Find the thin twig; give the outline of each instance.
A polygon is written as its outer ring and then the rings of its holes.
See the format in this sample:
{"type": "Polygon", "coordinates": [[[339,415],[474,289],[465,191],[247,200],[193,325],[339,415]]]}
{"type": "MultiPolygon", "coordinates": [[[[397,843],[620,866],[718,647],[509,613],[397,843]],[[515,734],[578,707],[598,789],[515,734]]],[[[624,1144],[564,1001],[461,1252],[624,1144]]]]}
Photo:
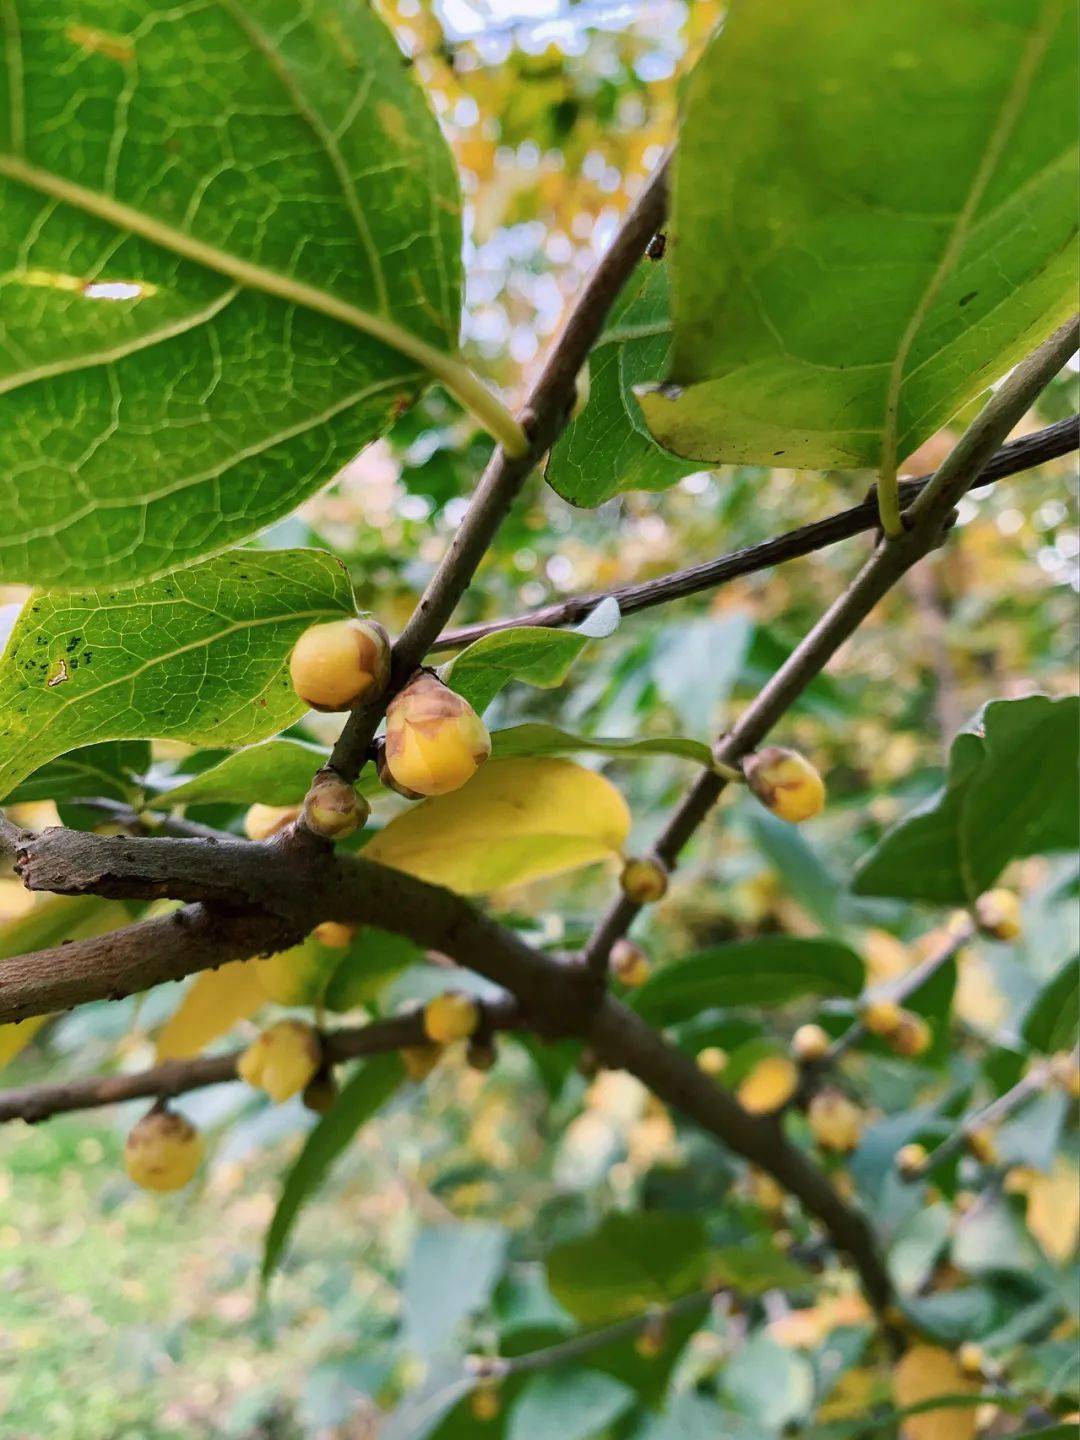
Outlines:
{"type": "MultiPolygon", "coordinates": [[[[602,600],[614,598],[624,616],[692,595],[825,548],[853,536],[876,529],[879,519],[874,495],[858,505],[827,518],[695,566],[637,584],[576,596],[518,615],[447,630],[432,644],[430,653],[458,649],[488,635],[518,626],[554,628],[581,623],[602,600]]],[[[978,477],[974,490],[1071,452],[1080,445],[1080,416],[1073,416],[1032,434],[1010,442],[996,453],[978,477]]],[[[933,478],[926,476],[901,483],[902,496],[909,504],[933,478]]]]}
{"type": "MultiPolygon", "coordinates": [[[[742,758],[752,752],[889,590],[918,560],[942,543],[955,504],[977,479],[999,446],[1080,344],[1080,327],[1076,316],[1015,368],[993,395],[907,512],[904,531],[895,537],[883,537],[872,556],[715,747],[715,758],[723,767],[737,767],[742,758]]],[[[669,870],[675,865],[682,850],[729,783],[722,774],[701,773],[655,843],[654,854],[669,870]]],[[[596,979],[605,974],[611,947],[629,928],[641,907],[621,894],[598,923],[583,952],[584,963],[596,979]]]]}
{"type": "Polygon", "coordinates": [[[565,427],[574,401],[576,378],[603,326],[608,312],[665,214],[667,161],[654,171],[609,248],[588,279],[520,415],[530,444],[524,455],[514,457],[498,448],[479,482],[456,534],[393,649],[390,685],[377,701],[355,711],[345,726],[331,755],[330,766],[346,779],[354,780],[366,758],[371,742],[388,700],[404,685],[424,659],[468,587],[497,530],[535,465],[565,427]]]}

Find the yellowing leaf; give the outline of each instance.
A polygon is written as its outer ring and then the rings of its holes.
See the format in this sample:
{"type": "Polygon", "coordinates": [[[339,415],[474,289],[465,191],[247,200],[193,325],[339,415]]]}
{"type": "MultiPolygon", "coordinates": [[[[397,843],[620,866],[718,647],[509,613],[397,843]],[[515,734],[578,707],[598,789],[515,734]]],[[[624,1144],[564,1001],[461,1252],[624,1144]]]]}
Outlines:
{"type": "Polygon", "coordinates": [[[257,973],[257,962],[238,961],[224,965],[219,970],[201,972],[185,993],[181,1003],[157,1036],[157,1058],[161,1060],[187,1057],[198,1053],[213,1040],[266,1003],[266,995],[257,973]]]}
{"type": "MultiPolygon", "coordinates": [[[[915,1345],[902,1356],[893,1370],[893,1396],[898,1409],[906,1409],[940,1397],[953,1397],[975,1391],[977,1387],[971,1378],[963,1373],[955,1356],[947,1350],[925,1345],[915,1345]]],[[[953,1406],[930,1410],[905,1418],[902,1430],[903,1440],[973,1440],[976,1430],[976,1407],[974,1403],[970,1408],[953,1406]]]]}
{"type": "Polygon", "coordinates": [[[24,1021],[0,1026],[0,1069],[9,1064],[22,1050],[49,1017],[44,1015],[32,1017],[24,1021]]]}
{"type": "Polygon", "coordinates": [[[613,856],[623,849],[629,829],[630,815],[623,797],[606,779],[567,760],[537,757],[488,761],[462,790],[426,801],[391,822],[364,850],[364,856],[464,894],[477,894],[578,868],[613,856]]]}
{"type": "Polygon", "coordinates": [[[295,947],[255,962],[253,967],[264,999],[269,999],[282,1006],[305,1006],[319,1003],[333,974],[342,962],[342,950],[322,945],[311,935],[295,947]]]}
{"type": "Polygon", "coordinates": [[[1074,1166],[1068,1159],[1059,1156],[1050,1175],[1038,1173],[1032,1177],[1027,1193],[1027,1224],[1030,1231],[1048,1256],[1059,1263],[1064,1263],[1072,1257],[1080,1235],[1080,1179],[1074,1166]]]}

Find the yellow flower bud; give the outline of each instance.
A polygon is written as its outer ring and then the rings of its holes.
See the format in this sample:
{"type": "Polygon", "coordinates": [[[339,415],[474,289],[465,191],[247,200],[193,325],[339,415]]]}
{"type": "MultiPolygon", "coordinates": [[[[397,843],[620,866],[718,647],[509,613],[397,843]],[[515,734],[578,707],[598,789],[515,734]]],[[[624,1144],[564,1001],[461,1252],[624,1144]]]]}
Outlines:
{"type": "Polygon", "coordinates": [[[748,1187],[750,1196],[754,1204],[764,1213],[777,1214],[783,1210],[786,1196],[783,1188],[769,1173],[752,1166],[748,1174],[748,1187]]]}
{"type": "Polygon", "coordinates": [[[887,1042],[894,1052],[907,1058],[915,1058],[925,1053],[932,1043],[932,1031],[927,1021],[922,1017],[908,1010],[901,1010],[897,1026],[887,1037],[887,1042]]]}
{"type": "Polygon", "coordinates": [[[860,1108],[836,1090],[824,1090],[813,1097],[808,1108],[808,1123],[816,1142],[824,1149],[839,1153],[848,1153],[858,1146],[863,1126],[863,1114],[860,1108]]]}
{"type": "Polygon", "coordinates": [[[312,1026],[298,1020],[283,1020],[267,1028],[248,1046],[236,1063],[239,1077],[254,1087],[263,1089],[275,1103],[280,1103],[304,1089],[320,1069],[322,1061],[320,1039],[312,1026]]]}
{"type": "Polygon", "coordinates": [[[375,698],[385,688],[389,674],[390,643],[385,629],[373,620],[352,618],[313,625],[300,636],[290,657],[290,676],[297,695],[312,709],[331,712],[353,709],[366,700],[375,698]]]}
{"type": "Polygon", "coordinates": [[[756,1063],[738,1085],[736,1094],[740,1104],[750,1113],[756,1115],[772,1114],[781,1109],[795,1095],[799,1082],[799,1070],[789,1057],[781,1055],[768,1055],[756,1063]]]}
{"type": "Polygon", "coordinates": [[[916,1143],[910,1143],[901,1147],[895,1158],[895,1164],[900,1174],[906,1179],[914,1179],[920,1174],[929,1154],[923,1145],[916,1143]]]}
{"type": "Polygon", "coordinates": [[[729,1062],[728,1054],[723,1048],[716,1046],[708,1046],[699,1051],[696,1057],[696,1062],[700,1070],[705,1074],[713,1078],[717,1077],[724,1072],[729,1062]]]}
{"type": "Polygon", "coordinates": [[[825,786],[819,773],[804,757],[794,751],[773,746],[764,749],[743,760],[743,772],[749,788],[766,807],[781,818],[794,823],[802,822],[818,814],[825,804],[825,786]]]}
{"type": "Polygon", "coordinates": [[[648,1317],[634,1342],[634,1350],[642,1359],[655,1359],[663,1352],[667,1339],[667,1327],[664,1314],[653,1314],[648,1317]]]}
{"type": "Polygon", "coordinates": [[[989,937],[1004,941],[1015,941],[1022,933],[1020,902],[1018,896],[1010,890],[1000,888],[986,892],[976,900],[974,908],[975,918],[981,932],[989,937]]]}
{"type": "Polygon", "coordinates": [[[433,1043],[443,1045],[469,1038],[477,1029],[481,1019],[478,1004],[470,995],[460,992],[448,992],[433,999],[425,1006],[423,1020],[425,1033],[433,1043]]]}
{"type": "Polygon", "coordinates": [[[807,1064],[821,1061],[829,1051],[831,1043],[829,1035],[820,1025],[811,1023],[799,1027],[792,1038],[791,1051],[793,1058],[800,1063],[807,1064]]]}
{"type": "Polygon", "coordinates": [[[1065,1052],[1060,1052],[1051,1057],[1049,1064],[1050,1076],[1053,1084],[1073,1099],[1080,1099],[1080,1064],[1075,1056],[1065,1052]]]}
{"type": "Polygon", "coordinates": [[[630,900],[639,905],[654,903],[664,896],[668,887],[668,871],[661,862],[653,858],[631,858],[626,861],[620,879],[622,890],[630,900]]]}
{"type": "Polygon", "coordinates": [[[365,799],[357,793],[354,787],[332,773],[323,771],[316,776],[305,798],[302,812],[303,822],[312,833],[328,840],[336,841],[344,838],[365,824],[370,814],[370,807],[365,799]]]}
{"type": "Polygon", "coordinates": [[[346,948],[351,944],[357,933],[359,926],[335,921],[325,921],[315,927],[314,934],[317,940],[323,945],[329,948],[342,949],[346,948]]]}
{"type": "Polygon", "coordinates": [[[266,840],[277,834],[295,821],[300,813],[299,807],[275,807],[257,803],[251,806],[245,816],[243,828],[245,833],[250,840],[258,842],[266,840]]]}
{"type": "Polygon", "coordinates": [[[645,984],[651,974],[651,965],[643,950],[636,944],[624,938],[619,938],[612,947],[610,954],[610,966],[612,973],[621,983],[629,988],[637,988],[645,984]]]}
{"type": "Polygon", "coordinates": [[[400,1054],[407,1076],[415,1083],[422,1083],[437,1065],[442,1055],[442,1047],[435,1044],[422,1044],[422,1045],[403,1047],[400,1054]]]}
{"type": "Polygon", "coordinates": [[[463,786],[490,755],[491,743],[487,729],[468,703],[432,675],[422,671],[391,703],[387,711],[385,764],[396,785],[423,796],[445,795],[463,786]]]}
{"type": "Polygon", "coordinates": [[[142,1117],[128,1134],[124,1150],[124,1167],[130,1179],[141,1188],[162,1192],[177,1190],[187,1184],[197,1171],[203,1152],[203,1139],[186,1118],[165,1108],[155,1108],[142,1117]]]}
{"type": "Polygon", "coordinates": [[[473,1418],[480,1423],[487,1423],[496,1419],[500,1415],[501,1405],[498,1387],[491,1382],[478,1384],[472,1393],[470,1404],[473,1418]]]}
{"type": "Polygon", "coordinates": [[[861,1011],[861,1018],[864,1025],[870,1033],[885,1039],[891,1038],[901,1026],[904,1011],[896,1002],[889,1000],[880,1000],[866,1004],[861,1011]]]}
{"type": "Polygon", "coordinates": [[[981,1164],[987,1166],[996,1166],[1000,1161],[1000,1154],[994,1131],[988,1126],[979,1126],[966,1133],[965,1144],[970,1155],[981,1164]]]}
{"type": "Polygon", "coordinates": [[[960,1369],[965,1375],[975,1378],[983,1376],[986,1364],[986,1355],[979,1344],[970,1341],[962,1343],[957,1352],[957,1359],[960,1369]]]}
{"type": "Polygon", "coordinates": [[[332,1072],[327,1068],[318,1072],[303,1089],[302,1100],[305,1107],[314,1113],[322,1115],[328,1113],[338,1098],[339,1090],[332,1072]]]}

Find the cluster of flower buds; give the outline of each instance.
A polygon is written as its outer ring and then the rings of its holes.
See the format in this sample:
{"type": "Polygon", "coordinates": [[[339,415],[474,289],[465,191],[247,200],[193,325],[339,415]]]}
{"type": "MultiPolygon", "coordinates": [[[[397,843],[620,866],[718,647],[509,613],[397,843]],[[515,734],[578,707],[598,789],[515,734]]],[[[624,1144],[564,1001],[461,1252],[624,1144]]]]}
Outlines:
{"type": "Polygon", "coordinates": [[[786,821],[798,823],[816,816],[823,808],[825,801],[825,787],[821,775],[803,756],[793,750],[770,746],[745,758],[742,763],[743,775],[750,790],[770,811],[786,821]]]}
{"type": "Polygon", "coordinates": [[[386,630],[374,620],[357,617],[310,626],[298,639],[290,657],[290,676],[297,695],[312,709],[328,712],[350,710],[377,696],[385,689],[389,675],[390,643],[386,630]]]}
{"type": "Polygon", "coordinates": [[[142,1188],[160,1192],[174,1191],[188,1184],[195,1174],[202,1159],[203,1143],[198,1131],[186,1118],[162,1105],[152,1109],[138,1121],[127,1136],[123,1157],[125,1170],[131,1180],[142,1188]]]}
{"type": "Polygon", "coordinates": [[[902,1007],[894,1001],[885,999],[868,1003],[861,1011],[861,1019],[867,1030],[884,1041],[895,1053],[906,1058],[916,1058],[925,1053],[933,1039],[931,1027],[924,1018],[902,1007]]]}
{"type": "Polygon", "coordinates": [[[380,757],[379,772],[381,781],[408,799],[444,795],[462,787],[490,755],[491,743],[488,731],[469,703],[429,672],[420,672],[394,699],[387,709],[385,743],[380,757]]]}
{"type": "Polygon", "coordinates": [[[246,1049],[237,1061],[237,1073],[247,1083],[266,1092],[275,1103],[279,1103],[304,1090],[322,1069],[323,1061],[319,1036],[312,1026],[297,1020],[286,1019],[278,1022],[262,1032],[246,1049]]]}

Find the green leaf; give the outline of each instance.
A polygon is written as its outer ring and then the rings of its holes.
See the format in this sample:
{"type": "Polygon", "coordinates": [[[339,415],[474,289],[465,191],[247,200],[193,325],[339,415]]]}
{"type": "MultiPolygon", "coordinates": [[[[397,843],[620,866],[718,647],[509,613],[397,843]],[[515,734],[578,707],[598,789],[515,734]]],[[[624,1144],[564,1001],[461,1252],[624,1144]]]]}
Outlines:
{"type": "Polygon", "coordinates": [[[709,1259],[703,1223],[692,1216],[641,1212],[633,1214],[612,1214],[589,1236],[562,1244],[550,1252],[547,1261],[547,1284],[554,1298],[582,1324],[597,1325],[639,1313],[701,1288],[709,1259]]]}
{"type": "Polygon", "coordinates": [[[75,747],[110,740],[174,738],[196,743],[238,745],[277,732],[305,711],[289,683],[286,660],[296,639],[309,624],[353,611],[351,587],[342,564],[321,551],[240,551],[215,559],[165,579],[124,591],[88,591],[66,595],[33,593],[26,603],[0,661],[0,797],[48,761],[75,747]]]}
{"type": "Polygon", "coordinates": [[[790,1290],[806,1288],[814,1283],[811,1273],[779,1251],[770,1239],[752,1239],[739,1244],[719,1247],[710,1251],[710,1282],[717,1287],[728,1287],[746,1296],[758,1295],[774,1289],[790,1290]]]}
{"type": "Polygon", "coordinates": [[[5,799],[10,804],[46,800],[63,801],[79,798],[102,797],[128,802],[140,794],[142,778],[150,765],[150,746],[142,741],[118,741],[86,746],[51,761],[23,780],[5,799]]]}
{"type": "Polygon", "coordinates": [[[1075,695],[1057,699],[1036,695],[1021,699],[990,702],[952,742],[947,785],[887,833],[856,870],[853,886],[856,893],[922,900],[943,904],[968,904],[990,887],[1010,860],[1060,850],[1075,850],[1080,836],[1080,817],[1075,780],[1080,703],[1075,695]]]}
{"type": "Polygon", "coordinates": [[[1070,1049],[1075,1045],[1080,1029],[1080,954],[1067,961],[1043,987],[1028,1008],[1021,1025],[1021,1034],[1028,1046],[1045,1054],[1051,1054],[1070,1049]]]}
{"type": "Polygon", "coordinates": [[[631,490],[662,490],[696,468],[661,449],[649,435],[632,389],[634,383],[660,379],[666,368],[670,353],[671,334],[669,276],[666,265],[645,260],[632,277],[589,359],[589,397],[583,412],[567,427],[549,454],[546,479],[562,497],[574,505],[593,507],[616,494],[631,490]]]}
{"type": "Polygon", "coordinates": [[[343,958],[331,975],[322,999],[327,1009],[335,1013],[342,1013],[376,1000],[391,981],[410,967],[424,962],[424,952],[412,941],[374,927],[362,927],[357,933],[343,958]]]}
{"type": "Polygon", "coordinates": [[[624,739],[575,735],[544,723],[528,723],[492,732],[493,755],[497,757],[554,755],[581,752],[597,753],[616,759],[644,759],[656,756],[669,756],[693,761],[708,768],[713,764],[709,746],[700,741],[678,736],[651,737],[642,739],[624,739]]]}
{"type": "Polygon", "coordinates": [[[539,1440],[544,1437],[561,1440],[589,1440],[603,1434],[636,1401],[635,1391],[625,1384],[599,1371],[581,1368],[561,1368],[540,1375],[530,1381],[511,1411],[507,1434],[508,1440],[539,1440]]]}
{"type": "Polygon", "coordinates": [[[923,0],[852,7],[844,0],[737,0],[697,67],[688,89],[673,179],[674,352],[666,384],[638,394],[650,429],[663,446],[697,460],[818,467],[894,466],[1074,311],[1076,288],[1076,16],[1064,0],[1009,0],[989,8],[962,0],[923,0]]]}
{"type": "Polygon", "coordinates": [[[402,1285],[402,1304],[404,1316],[404,1346],[427,1362],[451,1349],[458,1329],[472,1313],[486,1305],[504,1267],[509,1233],[499,1224],[484,1222],[429,1224],[417,1233],[402,1285]]]}
{"type": "Polygon", "coordinates": [[[794,899],[825,929],[833,929],[839,921],[841,888],[838,880],[797,827],[759,810],[749,818],[750,833],[758,849],[782,878],[794,899]]]}
{"type": "Polygon", "coordinates": [[[280,737],[241,749],[187,779],[164,786],[160,797],[170,805],[213,804],[220,803],[244,805],[259,802],[274,806],[284,806],[302,802],[314,774],[329,759],[329,749],[293,738],[280,737]]]}
{"type": "Polygon", "coordinates": [[[864,967],[858,955],[840,941],[824,938],[804,938],[780,935],[759,938],[709,949],[663,967],[634,996],[634,1006],[642,1016],[657,1024],[677,1023],[716,1007],[779,1005],[806,995],[855,997],[863,987],[864,967]]]}
{"type": "Polygon", "coordinates": [[[587,644],[589,637],[578,632],[531,627],[516,627],[482,637],[459,654],[442,672],[442,678],[479,713],[483,712],[499,692],[511,681],[519,680],[538,687],[551,688],[561,684],[573,663],[587,644]]]}
{"type": "Polygon", "coordinates": [[[0,34],[0,67],[11,86],[0,124],[0,261],[5,297],[0,393],[7,393],[0,436],[1,578],[61,586],[114,584],[159,575],[224,548],[292,510],[400,413],[457,343],[460,302],[460,203],[451,156],[419,83],[372,5],[332,0],[309,12],[272,0],[241,0],[157,10],[86,0],[68,22],[48,0],[21,0],[0,34]]]}
{"type": "Polygon", "coordinates": [[[286,1177],[280,1198],[266,1235],[261,1275],[264,1286],[276,1268],[301,1207],[323,1181],[331,1166],[359,1129],[382,1107],[404,1080],[404,1068],[396,1053],[372,1057],[356,1070],[342,1089],[335,1103],[309,1134],[300,1155],[286,1177]]]}

